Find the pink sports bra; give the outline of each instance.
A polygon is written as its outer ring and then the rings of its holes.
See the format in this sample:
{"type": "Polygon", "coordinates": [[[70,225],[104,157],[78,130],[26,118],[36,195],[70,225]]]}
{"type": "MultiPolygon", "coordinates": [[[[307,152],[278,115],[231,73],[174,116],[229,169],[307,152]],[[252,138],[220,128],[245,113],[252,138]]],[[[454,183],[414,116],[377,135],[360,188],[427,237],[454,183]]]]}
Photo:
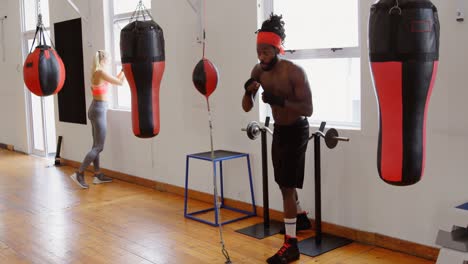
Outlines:
{"type": "Polygon", "coordinates": [[[109,83],[107,82],[102,83],[104,84],[98,85],[92,85],[92,92],[93,96],[100,95],[105,95],[107,92],[109,87],[109,83]]]}

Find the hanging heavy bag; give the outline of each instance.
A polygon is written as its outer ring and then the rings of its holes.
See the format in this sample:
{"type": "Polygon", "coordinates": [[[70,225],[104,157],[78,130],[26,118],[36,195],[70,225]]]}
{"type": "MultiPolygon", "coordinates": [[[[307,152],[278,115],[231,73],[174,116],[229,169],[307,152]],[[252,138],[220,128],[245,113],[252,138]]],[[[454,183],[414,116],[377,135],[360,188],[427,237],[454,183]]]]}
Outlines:
{"type": "Polygon", "coordinates": [[[371,71],[379,109],[379,132],[377,162],[378,171],[382,180],[390,184],[403,186],[413,184],[419,181],[423,175],[425,164],[425,135],[428,106],[437,71],[439,56],[439,41],[440,27],[436,7],[428,0],[381,0],[372,5],[369,23],[369,51],[371,71]]]}
{"type": "MultiPolygon", "coordinates": [[[[153,20],[140,21],[136,20],[128,24],[121,30],[120,37],[120,41],[121,59],[125,75],[130,86],[131,93],[132,126],[134,135],[141,138],[149,138],[158,135],[160,131],[160,119],[159,94],[160,86],[165,67],[165,55],[163,29],[153,20]]],[[[140,12],[148,11],[143,9],[140,2],[140,12]]]]}
{"type": "Polygon", "coordinates": [[[23,68],[23,76],[26,87],[34,94],[38,96],[47,96],[57,94],[63,87],[65,80],[65,67],[60,57],[54,49],[46,44],[44,32],[44,28],[41,21],[37,27],[35,34],[34,40],[31,46],[31,50],[24,63],[23,68]],[[38,38],[38,45],[31,51],[37,36],[38,38]]]}

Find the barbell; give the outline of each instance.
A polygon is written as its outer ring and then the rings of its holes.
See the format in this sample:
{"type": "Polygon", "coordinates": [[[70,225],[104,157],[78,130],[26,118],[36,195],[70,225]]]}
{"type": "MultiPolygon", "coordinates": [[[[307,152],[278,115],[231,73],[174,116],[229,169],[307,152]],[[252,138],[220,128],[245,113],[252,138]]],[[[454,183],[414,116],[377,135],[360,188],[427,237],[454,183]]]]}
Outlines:
{"type": "Polygon", "coordinates": [[[258,122],[254,121],[253,121],[249,123],[245,129],[243,129],[244,132],[245,130],[247,135],[251,140],[255,140],[257,138],[261,131],[260,125],[258,122]]]}
{"type": "MultiPolygon", "coordinates": [[[[317,131],[318,135],[324,137],[326,145],[328,148],[332,149],[336,147],[338,143],[338,141],[349,141],[349,138],[345,137],[340,137],[337,130],[334,128],[329,128],[325,134],[324,135],[322,131],[317,131]]],[[[247,126],[246,128],[242,128],[241,130],[246,132],[247,135],[249,139],[254,140],[259,136],[263,129],[264,130],[265,130],[271,134],[273,134],[273,133],[268,127],[262,126],[257,122],[255,121],[251,121],[247,126]]],[[[313,138],[317,134],[313,134],[309,139],[309,140],[313,138]]]]}
{"type": "Polygon", "coordinates": [[[338,131],[334,128],[329,128],[331,129],[328,129],[324,137],[325,138],[325,142],[328,148],[331,149],[335,148],[337,145],[339,140],[340,141],[349,141],[349,138],[343,137],[339,137],[338,131]]]}
{"type": "Polygon", "coordinates": [[[246,128],[242,128],[241,130],[246,132],[247,136],[252,140],[255,140],[258,136],[264,130],[271,134],[273,134],[273,133],[268,127],[262,126],[257,122],[255,121],[251,121],[247,126],[246,128]]]}

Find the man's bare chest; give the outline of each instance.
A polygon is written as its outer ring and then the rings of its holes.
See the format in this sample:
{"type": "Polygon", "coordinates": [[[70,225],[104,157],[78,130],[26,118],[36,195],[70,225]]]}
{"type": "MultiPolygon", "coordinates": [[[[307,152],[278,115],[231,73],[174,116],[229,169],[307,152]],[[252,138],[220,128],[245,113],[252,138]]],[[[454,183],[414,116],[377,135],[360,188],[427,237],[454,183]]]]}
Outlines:
{"type": "Polygon", "coordinates": [[[264,90],[267,91],[271,92],[276,95],[286,97],[291,97],[293,94],[293,87],[292,87],[290,82],[287,77],[288,76],[284,76],[277,74],[273,74],[267,73],[269,74],[263,74],[260,79],[260,82],[264,90]]]}

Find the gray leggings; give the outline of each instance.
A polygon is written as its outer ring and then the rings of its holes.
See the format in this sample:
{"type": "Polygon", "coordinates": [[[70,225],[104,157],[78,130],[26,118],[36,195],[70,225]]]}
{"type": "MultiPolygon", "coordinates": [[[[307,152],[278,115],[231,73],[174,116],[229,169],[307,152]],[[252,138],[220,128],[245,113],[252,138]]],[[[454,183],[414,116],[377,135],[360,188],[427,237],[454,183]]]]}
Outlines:
{"type": "Polygon", "coordinates": [[[93,144],[92,148],[88,153],[84,159],[79,169],[80,174],[82,172],[93,162],[94,166],[94,169],[96,172],[100,170],[99,159],[99,154],[103,151],[106,134],[107,126],[107,113],[108,103],[104,101],[93,100],[91,105],[88,111],[88,118],[90,119],[92,126],[93,144]]]}

